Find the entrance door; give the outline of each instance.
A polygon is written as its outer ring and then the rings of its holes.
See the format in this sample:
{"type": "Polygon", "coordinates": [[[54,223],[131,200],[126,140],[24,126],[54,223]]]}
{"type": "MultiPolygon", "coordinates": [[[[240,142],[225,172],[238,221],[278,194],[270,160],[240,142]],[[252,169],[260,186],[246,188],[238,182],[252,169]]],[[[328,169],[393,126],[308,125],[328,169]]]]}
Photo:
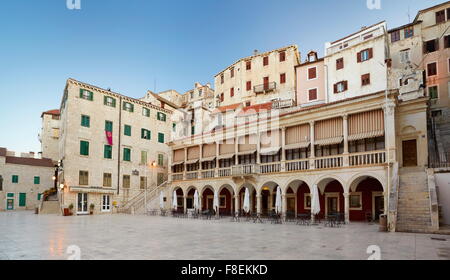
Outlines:
{"type": "Polygon", "coordinates": [[[384,213],[384,197],[382,196],[376,196],[374,200],[375,200],[375,206],[374,204],[375,210],[375,215],[374,220],[379,220],[380,215],[384,213]]]}
{"type": "Polygon", "coordinates": [[[261,206],[262,214],[266,215],[269,214],[269,200],[270,192],[266,190],[263,190],[262,193],[262,204],[261,206]]]}
{"type": "Polygon", "coordinates": [[[214,199],[212,198],[208,198],[207,201],[207,209],[209,210],[213,210],[214,208],[213,203],[214,205],[214,199]]]}
{"type": "Polygon", "coordinates": [[[7,199],[6,208],[6,210],[14,210],[14,199],[7,199]]]}
{"type": "Polygon", "coordinates": [[[403,160],[403,165],[404,167],[408,167],[417,166],[417,141],[415,140],[407,140],[409,141],[404,141],[402,142],[403,160]]]}
{"type": "Polygon", "coordinates": [[[295,197],[288,197],[287,200],[287,211],[295,213],[295,197]]]}
{"type": "Polygon", "coordinates": [[[78,193],[77,211],[77,214],[88,214],[88,204],[87,206],[88,200],[88,194],[86,193],[78,193]]]}
{"type": "Polygon", "coordinates": [[[338,212],[338,198],[336,197],[328,197],[327,200],[327,214],[334,214],[338,212]]]}

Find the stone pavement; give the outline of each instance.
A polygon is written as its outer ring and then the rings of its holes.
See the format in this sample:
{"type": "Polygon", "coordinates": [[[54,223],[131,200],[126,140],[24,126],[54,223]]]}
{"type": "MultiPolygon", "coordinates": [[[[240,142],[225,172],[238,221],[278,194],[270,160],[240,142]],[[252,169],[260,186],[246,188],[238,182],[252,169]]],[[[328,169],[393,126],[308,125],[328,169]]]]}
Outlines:
{"type": "Polygon", "coordinates": [[[366,252],[369,245],[378,245],[381,249],[381,258],[409,260],[420,259],[450,259],[450,236],[403,233],[379,233],[377,225],[355,223],[339,228],[328,228],[321,226],[306,227],[292,224],[278,225],[270,224],[232,223],[229,218],[218,221],[190,220],[161,217],[118,215],[65,217],[53,215],[35,215],[30,212],[0,212],[0,260],[5,259],[66,259],[71,255],[66,252],[69,245],[77,245],[81,250],[81,259],[107,260],[114,259],[182,259],[195,260],[199,259],[248,260],[363,259],[370,257],[366,252]]]}

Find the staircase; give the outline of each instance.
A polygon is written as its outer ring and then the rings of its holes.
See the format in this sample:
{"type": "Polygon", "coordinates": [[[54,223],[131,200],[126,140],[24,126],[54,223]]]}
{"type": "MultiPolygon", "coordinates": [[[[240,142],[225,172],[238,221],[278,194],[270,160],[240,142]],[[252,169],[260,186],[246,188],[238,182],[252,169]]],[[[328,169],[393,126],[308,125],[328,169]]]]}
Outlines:
{"type": "Polygon", "coordinates": [[[428,178],[427,174],[423,168],[400,168],[400,181],[398,198],[396,231],[403,232],[415,232],[422,233],[431,231],[432,221],[431,223],[430,194],[428,186],[428,178]]]}
{"type": "Polygon", "coordinates": [[[57,195],[53,195],[53,196],[48,197],[48,199],[42,202],[40,206],[39,214],[57,214],[57,215],[61,214],[61,210],[59,201],[58,200],[57,195]]]}
{"type": "Polygon", "coordinates": [[[118,213],[127,214],[146,214],[148,209],[155,208],[159,208],[159,199],[160,193],[164,188],[168,184],[165,182],[159,186],[147,191],[148,192],[142,192],[118,209],[118,213]],[[147,204],[147,209],[145,209],[145,204],[147,204]]]}

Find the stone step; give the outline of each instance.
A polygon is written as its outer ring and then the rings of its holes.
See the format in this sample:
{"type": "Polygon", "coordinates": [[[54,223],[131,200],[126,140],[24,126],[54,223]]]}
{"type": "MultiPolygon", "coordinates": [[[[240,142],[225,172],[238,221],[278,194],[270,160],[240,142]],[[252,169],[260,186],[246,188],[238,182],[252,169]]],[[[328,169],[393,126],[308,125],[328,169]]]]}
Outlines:
{"type": "Polygon", "coordinates": [[[39,214],[60,214],[60,206],[59,201],[44,201],[42,205],[41,212],[40,210],[39,214]]]}
{"type": "Polygon", "coordinates": [[[398,215],[397,213],[397,218],[400,218],[400,221],[404,222],[407,221],[424,222],[431,222],[430,215],[412,215],[406,214],[402,215],[399,213],[398,215]]]}

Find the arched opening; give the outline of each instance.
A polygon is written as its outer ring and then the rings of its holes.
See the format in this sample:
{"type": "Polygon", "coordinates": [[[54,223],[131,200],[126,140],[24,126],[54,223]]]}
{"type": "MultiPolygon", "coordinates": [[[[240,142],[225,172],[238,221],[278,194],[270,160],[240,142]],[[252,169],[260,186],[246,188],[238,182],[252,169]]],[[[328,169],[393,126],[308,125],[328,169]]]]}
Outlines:
{"type": "Polygon", "coordinates": [[[261,214],[264,215],[268,215],[273,211],[275,210],[276,196],[276,195],[278,184],[274,182],[268,182],[264,184],[263,185],[261,189],[261,214]]]}
{"type": "Polygon", "coordinates": [[[350,221],[373,221],[378,220],[380,215],[384,213],[385,201],[384,202],[383,188],[382,184],[376,179],[372,177],[368,176],[363,176],[356,179],[351,185],[349,197],[349,211],[350,221]]]}
{"type": "Polygon", "coordinates": [[[214,210],[214,206],[213,208],[214,202],[214,191],[212,187],[210,186],[206,186],[203,191],[201,195],[202,195],[202,211],[209,210],[211,211],[214,210]]]}
{"type": "Polygon", "coordinates": [[[245,189],[247,188],[249,189],[250,199],[250,213],[256,213],[257,209],[256,204],[256,190],[254,186],[248,183],[242,185],[239,191],[239,209],[238,209],[241,214],[244,214],[243,205],[244,205],[245,189]]]}
{"type": "Polygon", "coordinates": [[[301,181],[296,183],[298,184],[297,189],[296,196],[297,204],[296,211],[297,209],[297,214],[310,214],[311,210],[311,195],[309,186],[304,182],[301,181]]]}
{"type": "Polygon", "coordinates": [[[325,218],[330,215],[339,215],[343,216],[345,212],[345,200],[343,195],[344,189],[342,185],[338,180],[331,178],[327,178],[323,180],[318,184],[319,192],[319,198],[321,210],[319,215],[325,218]]]}
{"type": "Polygon", "coordinates": [[[177,212],[180,213],[184,213],[184,194],[182,189],[178,187],[176,190],[177,200],[177,212]]]}
{"type": "Polygon", "coordinates": [[[196,189],[195,187],[190,187],[187,192],[186,203],[186,207],[189,211],[189,209],[194,209],[194,197],[196,189]]]}
{"type": "Polygon", "coordinates": [[[219,194],[219,211],[220,215],[225,216],[232,216],[234,203],[234,192],[231,186],[229,185],[225,185],[221,187],[219,194]]]}

